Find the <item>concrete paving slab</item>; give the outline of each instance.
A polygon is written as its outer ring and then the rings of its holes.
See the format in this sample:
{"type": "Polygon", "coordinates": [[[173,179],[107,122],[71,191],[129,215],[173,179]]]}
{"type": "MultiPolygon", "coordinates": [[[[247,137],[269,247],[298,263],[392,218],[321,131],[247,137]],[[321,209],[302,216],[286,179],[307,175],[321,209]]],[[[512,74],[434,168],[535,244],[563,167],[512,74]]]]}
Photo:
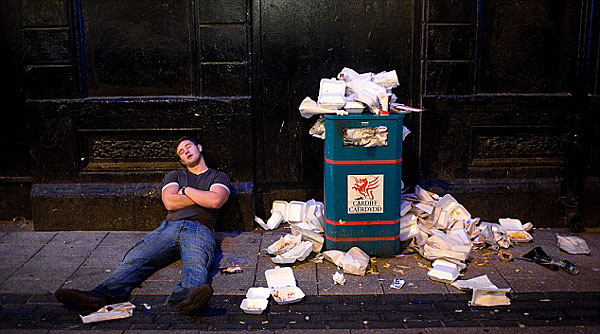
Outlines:
{"type": "Polygon", "coordinates": [[[247,268],[242,273],[228,274],[223,274],[219,273],[212,278],[212,284],[215,294],[222,295],[245,295],[248,288],[254,286],[254,284],[256,273],[255,269],[247,268]]]}
{"type": "Polygon", "coordinates": [[[58,234],[57,232],[9,232],[0,239],[0,245],[25,245],[40,244],[44,244],[48,242],[58,234]]]}
{"type": "Polygon", "coordinates": [[[146,235],[150,232],[147,231],[110,231],[106,237],[102,241],[99,246],[121,246],[129,248],[136,244],[138,242],[146,235]]]}
{"type": "Polygon", "coordinates": [[[335,284],[331,276],[336,272],[334,271],[319,271],[318,274],[319,279],[318,290],[318,295],[337,295],[360,294],[383,294],[384,292],[378,279],[378,275],[372,275],[360,276],[345,274],[346,282],[343,286],[335,284]],[[327,276],[329,272],[331,275],[327,276]]]}
{"type": "Polygon", "coordinates": [[[520,278],[516,277],[507,277],[506,279],[507,281],[515,292],[539,291],[543,292],[562,291],[576,291],[575,287],[567,280],[559,276],[557,277],[524,277],[520,278]]]}
{"type": "Polygon", "coordinates": [[[590,291],[600,291],[600,279],[592,278],[594,279],[582,279],[574,281],[571,282],[571,283],[573,287],[574,291],[579,291],[583,292],[590,291]]]}
{"type": "MultiPolygon", "coordinates": [[[[47,329],[29,329],[25,332],[27,332],[27,334],[45,334],[49,333],[49,330],[47,329]]],[[[22,334],[26,331],[22,330],[21,330],[1,329],[0,330],[0,334],[22,334]]]]}
{"type": "Polygon", "coordinates": [[[394,289],[389,286],[392,282],[386,281],[381,283],[383,290],[385,294],[445,294],[450,292],[444,283],[436,282],[429,280],[425,280],[407,279],[404,286],[400,289],[394,289]]]}
{"type": "Polygon", "coordinates": [[[95,287],[102,282],[102,280],[110,274],[110,272],[106,272],[107,269],[98,267],[81,267],[72,274],[62,287],[63,288],[78,289],[89,290],[95,287]]]}
{"type": "Polygon", "coordinates": [[[422,266],[431,267],[431,262],[422,258],[417,255],[408,255],[398,258],[378,258],[376,264],[376,268],[381,278],[388,279],[392,279],[394,276],[406,279],[422,279],[428,277],[426,276],[428,269],[422,266]],[[386,267],[388,263],[390,267],[386,267]]]}
{"type": "Polygon", "coordinates": [[[52,280],[44,279],[33,279],[9,278],[0,285],[0,292],[21,293],[48,293],[53,292],[64,284],[64,279],[56,279],[52,280]]]}
{"type": "Polygon", "coordinates": [[[134,295],[147,294],[153,295],[160,294],[158,295],[166,294],[170,294],[176,285],[180,281],[162,281],[146,280],[142,285],[134,290],[132,294],[134,295]]]}
{"type": "Polygon", "coordinates": [[[17,249],[15,249],[16,245],[0,244],[0,265],[10,267],[21,266],[37,253],[45,245],[41,244],[37,244],[19,245],[17,249]]]}
{"type": "Polygon", "coordinates": [[[87,245],[83,244],[59,245],[61,244],[46,244],[32,257],[30,261],[36,261],[36,259],[43,261],[47,264],[49,261],[72,260],[85,260],[92,252],[95,247],[91,247],[87,245]]]}
{"type": "Polygon", "coordinates": [[[1,283],[13,274],[19,267],[15,266],[16,267],[7,267],[3,266],[1,267],[0,268],[0,283],[1,283]]]}
{"type": "Polygon", "coordinates": [[[118,245],[119,246],[99,246],[91,251],[89,257],[85,260],[83,264],[84,266],[97,267],[101,266],[106,267],[115,267],[123,258],[130,247],[118,245]]]}
{"type": "Polygon", "coordinates": [[[63,263],[40,267],[37,263],[26,263],[15,272],[10,278],[37,279],[61,279],[65,280],[71,276],[75,272],[79,266],[78,264],[63,263]]]}
{"type": "Polygon", "coordinates": [[[221,247],[225,247],[239,245],[255,245],[258,247],[260,246],[261,234],[259,233],[245,232],[217,232],[216,237],[217,241],[221,244],[221,247]]]}
{"type": "MultiPolygon", "coordinates": [[[[87,334],[119,334],[123,333],[123,330],[116,329],[114,330],[107,329],[99,330],[95,330],[87,329],[86,327],[85,331],[81,331],[87,334]]],[[[47,333],[50,334],[71,334],[75,332],[76,331],[61,329],[59,330],[51,330],[47,333]]]]}
{"type": "MultiPolygon", "coordinates": [[[[323,330],[313,329],[300,329],[292,330],[294,329],[290,329],[288,330],[275,330],[275,334],[284,334],[282,333],[291,334],[318,334],[323,333],[323,330]]],[[[352,333],[351,330],[347,329],[328,329],[325,333],[332,334],[348,334],[352,333]]]]}
{"type": "Polygon", "coordinates": [[[272,269],[278,266],[285,267],[291,267],[294,273],[294,277],[298,280],[313,281],[317,281],[316,270],[316,264],[308,260],[308,259],[302,262],[297,262],[293,264],[286,264],[282,265],[273,263],[270,256],[260,256],[258,262],[257,275],[257,279],[264,279],[264,272],[267,270],[272,269]]]}
{"type": "Polygon", "coordinates": [[[108,232],[100,231],[62,231],[57,234],[55,238],[48,242],[49,245],[56,244],[76,245],[80,245],[94,248],[107,236],[108,232]]]}

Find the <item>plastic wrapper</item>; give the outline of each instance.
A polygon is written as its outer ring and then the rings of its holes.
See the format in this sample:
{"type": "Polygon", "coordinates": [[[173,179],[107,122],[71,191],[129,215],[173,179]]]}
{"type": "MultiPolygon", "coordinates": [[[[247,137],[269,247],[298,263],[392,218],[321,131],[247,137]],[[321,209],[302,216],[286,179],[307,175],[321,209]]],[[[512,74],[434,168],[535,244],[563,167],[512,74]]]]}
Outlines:
{"type": "Polygon", "coordinates": [[[133,315],[133,310],[136,306],[130,302],[121,303],[108,305],[103,307],[97,311],[86,316],[80,316],[83,323],[89,323],[105,321],[109,320],[120,319],[130,317],[133,315]]]}
{"type": "Polygon", "coordinates": [[[591,254],[590,250],[585,240],[581,238],[573,236],[561,236],[557,234],[557,239],[558,247],[562,250],[570,254],[584,254],[586,255],[591,254]]]}

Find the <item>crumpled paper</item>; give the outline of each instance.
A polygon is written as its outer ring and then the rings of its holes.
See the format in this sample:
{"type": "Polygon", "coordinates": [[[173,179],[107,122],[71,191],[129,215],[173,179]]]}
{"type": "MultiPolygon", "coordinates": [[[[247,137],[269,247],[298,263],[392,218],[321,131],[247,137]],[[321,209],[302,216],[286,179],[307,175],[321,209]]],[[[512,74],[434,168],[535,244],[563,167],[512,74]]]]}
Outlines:
{"type": "Polygon", "coordinates": [[[379,126],[377,127],[372,127],[350,128],[345,129],[343,139],[343,144],[349,146],[360,146],[368,148],[369,147],[387,146],[388,131],[386,126],[379,126]]]}
{"type": "Polygon", "coordinates": [[[83,323],[90,323],[110,320],[119,319],[130,317],[133,315],[133,311],[136,307],[135,305],[129,302],[121,303],[107,305],[103,307],[97,311],[86,316],[80,316],[83,323]]]}
{"type": "Polygon", "coordinates": [[[299,109],[301,116],[305,118],[309,118],[315,115],[329,114],[344,115],[348,115],[348,112],[344,110],[336,110],[328,109],[321,107],[313,100],[309,97],[306,97],[301,103],[299,109]]]}
{"type": "Polygon", "coordinates": [[[467,290],[480,289],[497,289],[497,286],[492,283],[489,279],[487,275],[482,275],[471,279],[463,280],[458,280],[454,281],[451,285],[456,288],[463,291],[467,290]]]}
{"type": "Polygon", "coordinates": [[[325,122],[324,120],[321,116],[317,121],[311,128],[309,131],[309,134],[314,137],[321,139],[325,139],[325,135],[326,131],[325,126],[325,122]]]}
{"type": "Polygon", "coordinates": [[[464,262],[469,257],[472,247],[471,242],[464,242],[458,235],[449,235],[437,230],[429,230],[433,235],[425,240],[423,247],[423,255],[427,260],[443,259],[441,258],[449,259],[453,259],[464,262]]]}
{"type": "Polygon", "coordinates": [[[337,250],[333,250],[327,251],[322,253],[324,259],[329,261],[342,268],[344,273],[352,274],[362,276],[364,276],[370,259],[368,255],[358,247],[353,247],[347,252],[337,250]]]}
{"type": "Polygon", "coordinates": [[[395,103],[396,97],[392,94],[391,90],[399,85],[397,74],[395,70],[388,72],[384,71],[377,74],[369,73],[360,74],[349,68],[345,67],[338,75],[338,79],[346,81],[346,89],[349,100],[354,100],[362,102],[369,106],[370,110],[373,112],[379,108],[387,110],[387,105],[390,101],[395,103]]]}
{"type": "Polygon", "coordinates": [[[346,282],[346,280],[343,274],[344,273],[337,272],[332,276],[334,283],[334,284],[339,285],[344,285],[346,282]]]}
{"type": "Polygon", "coordinates": [[[583,254],[587,255],[591,254],[590,250],[585,240],[581,238],[574,236],[561,236],[557,234],[557,239],[558,247],[562,250],[570,254],[578,255],[579,254],[583,254]]]}

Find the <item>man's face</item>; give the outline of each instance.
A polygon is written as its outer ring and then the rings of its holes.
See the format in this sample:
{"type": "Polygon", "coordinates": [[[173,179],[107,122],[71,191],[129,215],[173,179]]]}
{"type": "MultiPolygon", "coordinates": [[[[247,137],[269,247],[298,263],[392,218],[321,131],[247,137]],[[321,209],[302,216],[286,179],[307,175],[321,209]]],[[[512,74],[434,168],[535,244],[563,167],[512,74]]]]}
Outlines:
{"type": "Polygon", "coordinates": [[[193,167],[197,165],[200,161],[201,155],[201,146],[195,144],[189,140],[185,140],[178,144],[177,150],[177,154],[184,165],[188,167],[193,167]]]}

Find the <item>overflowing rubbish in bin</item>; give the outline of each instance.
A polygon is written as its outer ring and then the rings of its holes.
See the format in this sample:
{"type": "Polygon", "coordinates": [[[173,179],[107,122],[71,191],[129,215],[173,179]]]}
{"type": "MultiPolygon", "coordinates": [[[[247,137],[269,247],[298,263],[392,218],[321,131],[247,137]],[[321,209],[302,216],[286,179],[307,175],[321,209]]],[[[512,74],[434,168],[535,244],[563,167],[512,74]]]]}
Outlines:
{"type": "MultiPolygon", "coordinates": [[[[497,288],[486,275],[467,280],[460,280],[462,273],[472,261],[472,252],[482,249],[496,251],[500,263],[513,261],[517,257],[508,249],[515,245],[533,242],[532,223],[524,223],[514,218],[502,218],[495,222],[488,222],[474,216],[450,194],[439,195],[416,185],[413,193],[407,193],[401,180],[402,142],[411,131],[403,125],[404,114],[421,112],[424,110],[401,104],[391,90],[400,84],[395,71],[360,74],[349,68],[345,68],[335,77],[321,79],[317,101],[307,96],[298,107],[303,118],[320,117],[308,132],[311,136],[325,140],[324,203],[316,201],[274,201],[270,216],[266,223],[258,216],[254,220],[266,230],[276,229],[283,222],[290,223],[291,233],[282,236],[266,249],[272,261],[278,264],[294,264],[308,259],[319,264],[324,259],[336,265],[343,272],[336,271],[332,278],[335,285],[344,285],[346,281],[344,274],[363,276],[378,273],[374,257],[398,256],[401,252],[401,246],[432,262],[431,266],[417,263],[427,268],[427,277],[434,281],[450,284],[461,290],[473,291],[470,305],[477,306],[510,305],[509,288],[497,288]],[[311,251],[317,255],[310,258],[311,251]]],[[[567,261],[556,262],[538,251],[530,260],[543,264],[555,265],[573,274],[578,268],[567,261]]],[[[579,240],[557,236],[559,245],[574,253],[585,254],[587,246],[579,240]]],[[[390,289],[401,289],[405,284],[403,277],[394,277],[390,289]]],[[[393,268],[393,272],[402,275],[407,268],[393,268]]],[[[387,263],[383,268],[392,267],[387,263]]]]}

